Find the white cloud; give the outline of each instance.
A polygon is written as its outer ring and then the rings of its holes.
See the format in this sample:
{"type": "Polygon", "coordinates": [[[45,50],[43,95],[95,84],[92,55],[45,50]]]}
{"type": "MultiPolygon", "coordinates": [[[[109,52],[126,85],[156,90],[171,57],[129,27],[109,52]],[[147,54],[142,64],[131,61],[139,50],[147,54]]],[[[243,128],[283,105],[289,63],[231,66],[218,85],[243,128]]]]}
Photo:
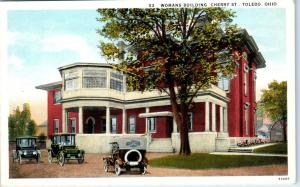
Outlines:
{"type": "Polygon", "coordinates": [[[267,47],[263,45],[258,44],[260,45],[258,45],[259,51],[264,52],[278,52],[279,50],[279,48],[273,47],[267,47]]]}
{"type": "Polygon", "coordinates": [[[24,61],[24,60],[16,56],[12,55],[13,56],[9,56],[8,59],[8,64],[11,65],[12,65],[19,68],[23,67],[24,61]]]}
{"type": "Polygon", "coordinates": [[[97,49],[92,48],[83,37],[76,35],[68,34],[64,34],[62,35],[56,35],[48,37],[42,42],[42,50],[45,52],[51,52],[55,53],[67,51],[71,51],[77,54],[79,58],[78,60],[81,61],[97,61],[101,58],[99,54],[97,53],[97,49]]]}
{"type": "Polygon", "coordinates": [[[7,34],[8,38],[8,41],[7,39],[8,45],[12,45],[16,43],[16,42],[20,37],[21,33],[19,32],[8,32],[8,36],[7,34]]]}

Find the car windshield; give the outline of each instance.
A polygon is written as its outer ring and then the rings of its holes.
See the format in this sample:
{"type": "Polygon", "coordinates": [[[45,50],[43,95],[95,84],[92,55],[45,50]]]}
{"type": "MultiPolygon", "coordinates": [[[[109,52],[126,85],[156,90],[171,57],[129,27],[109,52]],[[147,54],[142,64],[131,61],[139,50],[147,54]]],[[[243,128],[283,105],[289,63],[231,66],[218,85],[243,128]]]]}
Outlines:
{"type": "Polygon", "coordinates": [[[27,139],[19,139],[18,143],[20,147],[31,147],[36,145],[36,139],[29,139],[25,138],[27,139]]]}
{"type": "Polygon", "coordinates": [[[58,136],[54,136],[54,143],[57,144],[70,146],[75,145],[75,136],[73,135],[62,135],[58,136]]]}

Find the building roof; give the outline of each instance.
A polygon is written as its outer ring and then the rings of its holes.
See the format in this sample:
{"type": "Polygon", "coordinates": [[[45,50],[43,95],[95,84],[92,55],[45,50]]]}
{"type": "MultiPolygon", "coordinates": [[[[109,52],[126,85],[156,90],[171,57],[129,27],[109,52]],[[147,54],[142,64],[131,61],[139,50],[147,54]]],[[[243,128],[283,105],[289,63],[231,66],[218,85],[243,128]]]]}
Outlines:
{"type": "Polygon", "coordinates": [[[266,67],[266,63],[264,58],[259,50],[259,49],[255,41],[251,35],[250,36],[246,29],[242,29],[241,32],[242,35],[244,39],[245,43],[245,44],[250,51],[252,55],[252,57],[257,64],[257,69],[261,68],[265,68],[266,67]]]}
{"type": "Polygon", "coordinates": [[[78,62],[70,64],[63,66],[62,66],[57,69],[61,72],[63,70],[75,67],[83,67],[81,66],[88,67],[99,67],[112,68],[112,66],[110,64],[106,63],[97,63],[81,62],[78,62]]]}
{"type": "Polygon", "coordinates": [[[62,87],[62,81],[56,81],[58,82],[54,82],[50,83],[37,86],[36,87],[37,89],[46,90],[46,91],[54,89],[58,89],[62,87]]]}

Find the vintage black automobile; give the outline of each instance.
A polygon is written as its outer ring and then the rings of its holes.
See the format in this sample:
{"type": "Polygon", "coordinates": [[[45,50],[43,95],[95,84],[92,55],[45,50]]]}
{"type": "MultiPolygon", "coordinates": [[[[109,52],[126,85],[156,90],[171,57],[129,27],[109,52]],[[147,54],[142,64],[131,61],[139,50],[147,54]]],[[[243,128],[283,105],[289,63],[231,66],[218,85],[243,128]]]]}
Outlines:
{"type": "Polygon", "coordinates": [[[83,164],[84,160],[85,151],[78,148],[76,144],[75,139],[76,134],[70,133],[64,133],[60,134],[55,134],[52,138],[51,148],[48,149],[48,162],[52,164],[53,158],[57,159],[60,166],[64,166],[65,162],[71,160],[77,160],[79,164],[83,164]]]}
{"type": "Polygon", "coordinates": [[[35,160],[37,164],[39,162],[41,153],[36,144],[37,142],[37,138],[35,137],[30,136],[26,136],[24,137],[20,137],[16,138],[16,150],[13,150],[13,161],[14,163],[17,159],[20,165],[22,163],[24,159],[31,160],[35,160]]]}
{"type": "Polygon", "coordinates": [[[148,161],[146,157],[145,158],[146,150],[146,144],[145,139],[141,138],[120,138],[110,143],[111,147],[111,152],[110,156],[106,157],[103,158],[103,163],[104,171],[107,172],[112,168],[116,175],[120,175],[122,171],[129,171],[134,169],[138,169],[139,170],[141,174],[146,174],[147,170],[148,161]]]}

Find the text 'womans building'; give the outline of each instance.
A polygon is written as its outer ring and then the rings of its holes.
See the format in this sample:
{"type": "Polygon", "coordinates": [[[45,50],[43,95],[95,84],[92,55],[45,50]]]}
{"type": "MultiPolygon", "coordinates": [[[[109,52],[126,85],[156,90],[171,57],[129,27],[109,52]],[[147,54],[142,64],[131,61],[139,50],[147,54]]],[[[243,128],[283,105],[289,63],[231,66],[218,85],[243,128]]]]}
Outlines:
{"type": "MultiPolygon", "coordinates": [[[[48,138],[55,133],[69,132],[76,133],[76,141],[79,147],[84,147],[86,152],[95,153],[109,152],[109,144],[114,138],[123,137],[138,137],[145,138],[148,152],[168,152],[179,151],[180,141],[179,133],[172,112],[168,95],[157,91],[147,92],[130,92],[126,90],[126,76],[112,68],[110,64],[98,63],[75,63],[58,68],[63,80],[58,82],[37,86],[38,89],[42,89],[48,91],[48,138]]],[[[231,80],[225,79],[220,79],[218,85],[212,85],[210,89],[199,91],[189,112],[189,139],[192,152],[202,152],[227,151],[233,145],[242,140],[256,138],[255,131],[255,112],[256,108],[255,95],[256,69],[265,67],[265,61],[252,37],[244,29],[245,47],[236,67],[235,75],[231,80]]]]}

